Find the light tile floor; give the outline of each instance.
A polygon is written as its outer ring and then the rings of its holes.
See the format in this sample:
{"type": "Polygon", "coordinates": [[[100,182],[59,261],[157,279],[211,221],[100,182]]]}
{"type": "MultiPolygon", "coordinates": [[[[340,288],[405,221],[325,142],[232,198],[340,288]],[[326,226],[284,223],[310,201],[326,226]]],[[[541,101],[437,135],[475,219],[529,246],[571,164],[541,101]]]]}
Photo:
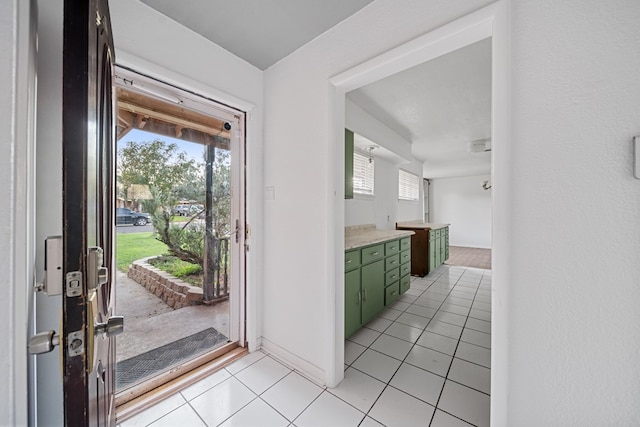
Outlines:
{"type": "Polygon", "coordinates": [[[465,247],[449,246],[449,257],[446,261],[446,264],[450,265],[470,267],[486,269],[491,269],[491,249],[473,248],[465,247]]]}
{"type": "Polygon", "coordinates": [[[122,427],[145,426],[254,426],[258,427],[283,426],[309,427],[314,426],[400,426],[488,426],[490,402],[491,304],[491,270],[443,265],[424,278],[412,278],[411,287],[397,302],[345,341],[345,378],[335,389],[320,387],[261,351],[255,352],[119,425],[122,427]]]}

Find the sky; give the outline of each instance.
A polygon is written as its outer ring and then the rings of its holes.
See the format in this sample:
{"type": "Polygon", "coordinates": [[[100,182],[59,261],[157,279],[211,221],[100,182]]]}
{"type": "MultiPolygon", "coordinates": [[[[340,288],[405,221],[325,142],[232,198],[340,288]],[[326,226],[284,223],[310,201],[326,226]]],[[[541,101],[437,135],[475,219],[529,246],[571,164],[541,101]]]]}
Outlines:
{"type": "Polygon", "coordinates": [[[178,146],[179,150],[187,153],[187,157],[195,160],[200,163],[202,163],[205,146],[197,143],[193,143],[178,139],[152,133],[137,129],[133,129],[122,138],[122,139],[118,141],[117,146],[118,151],[126,146],[126,143],[130,141],[137,142],[151,142],[157,139],[158,140],[168,143],[174,143],[178,146]]]}

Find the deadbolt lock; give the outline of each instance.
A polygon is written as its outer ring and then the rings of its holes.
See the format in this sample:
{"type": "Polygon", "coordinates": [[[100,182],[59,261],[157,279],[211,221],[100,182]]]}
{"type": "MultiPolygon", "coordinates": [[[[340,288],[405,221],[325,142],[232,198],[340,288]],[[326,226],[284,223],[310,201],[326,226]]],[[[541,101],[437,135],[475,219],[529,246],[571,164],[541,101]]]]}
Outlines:
{"type": "Polygon", "coordinates": [[[60,339],[59,335],[54,332],[56,331],[50,330],[51,331],[42,332],[37,334],[33,336],[29,339],[28,348],[29,354],[42,354],[50,352],[55,348],[53,347],[60,345],[60,339]]]}

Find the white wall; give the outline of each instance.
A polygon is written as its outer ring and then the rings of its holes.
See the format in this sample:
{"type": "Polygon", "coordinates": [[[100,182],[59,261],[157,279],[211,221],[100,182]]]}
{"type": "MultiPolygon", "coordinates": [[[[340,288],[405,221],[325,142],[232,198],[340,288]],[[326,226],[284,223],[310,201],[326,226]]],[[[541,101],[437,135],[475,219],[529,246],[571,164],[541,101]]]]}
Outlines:
{"type": "Polygon", "coordinates": [[[491,248],[491,190],[483,190],[482,185],[483,181],[491,181],[490,175],[435,179],[430,180],[430,206],[431,222],[438,223],[450,223],[450,245],[457,246],[480,248],[491,248]]]}
{"type": "Polygon", "coordinates": [[[640,3],[635,0],[596,0],[528,1],[512,1],[512,209],[513,229],[512,246],[513,276],[510,305],[510,353],[509,416],[512,425],[572,425],[640,425],[640,363],[640,326],[638,310],[640,303],[640,182],[632,176],[632,136],[640,134],[640,48],[640,3]]]}
{"type": "Polygon", "coordinates": [[[375,198],[354,195],[354,199],[345,200],[345,225],[375,224],[378,229],[395,229],[395,222],[422,218],[422,199],[423,201],[422,180],[420,178],[420,201],[398,201],[398,172],[400,168],[416,174],[422,177],[422,163],[413,158],[411,154],[411,143],[403,138],[355,104],[347,99],[345,103],[345,127],[375,143],[394,154],[384,158],[375,154],[381,151],[375,149],[372,153],[376,159],[375,166],[374,186],[375,198]]]}
{"type": "Polygon", "coordinates": [[[0,85],[3,95],[0,99],[0,145],[3,154],[0,158],[0,196],[4,202],[0,205],[0,214],[3,219],[0,229],[0,269],[3,279],[0,283],[0,292],[3,296],[0,312],[0,343],[0,370],[3,374],[3,379],[0,383],[0,425],[25,425],[28,421],[28,370],[26,352],[29,325],[30,299],[33,283],[34,179],[35,54],[35,5],[30,1],[4,1],[0,5],[0,52],[4,53],[0,66],[0,85]]]}
{"type": "MultiPolygon", "coordinates": [[[[421,219],[421,201],[404,201],[398,200],[398,172],[400,168],[397,164],[378,157],[375,162],[375,171],[374,186],[375,196],[373,197],[355,195],[353,199],[345,200],[345,226],[365,224],[375,224],[378,229],[395,229],[395,223],[399,221],[421,219]]],[[[417,163],[415,168],[410,164],[401,165],[404,170],[415,169],[421,170],[421,164],[417,163]]]]}
{"type": "MultiPolygon", "coordinates": [[[[631,176],[631,136],[640,132],[640,80],[636,77],[640,65],[638,3],[634,0],[601,2],[594,0],[511,0],[512,91],[511,186],[511,257],[505,325],[508,339],[496,342],[509,361],[493,368],[508,381],[508,389],[496,389],[493,396],[509,405],[494,408],[506,414],[507,425],[632,425],[640,422],[639,364],[636,359],[640,349],[640,322],[636,322],[640,295],[639,239],[633,238],[640,230],[640,183],[631,176]]],[[[331,293],[336,269],[331,231],[345,224],[333,215],[332,206],[339,204],[341,182],[335,179],[339,155],[334,139],[340,134],[327,128],[331,91],[326,79],[388,49],[485,5],[486,1],[378,0],[265,72],[265,181],[277,187],[278,198],[265,206],[265,236],[269,249],[265,254],[264,335],[322,372],[330,365],[332,344],[318,337],[326,337],[337,296],[331,293]]]]}

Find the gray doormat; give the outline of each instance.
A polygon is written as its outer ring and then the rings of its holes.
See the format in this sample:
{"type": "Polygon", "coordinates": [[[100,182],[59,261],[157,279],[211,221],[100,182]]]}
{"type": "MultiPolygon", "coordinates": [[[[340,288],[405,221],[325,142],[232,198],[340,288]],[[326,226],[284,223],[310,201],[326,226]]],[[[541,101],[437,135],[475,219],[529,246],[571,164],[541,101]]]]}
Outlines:
{"type": "Polygon", "coordinates": [[[120,390],[134,384],[147,377],[150,377],[171,367],[179,363],[194,357],[199,354],[213,349],[227,342],[228,338],[213,328],[209,328],[192,335],[154,349],[150,351],[116,363],[116,389],[120,390]]]}

